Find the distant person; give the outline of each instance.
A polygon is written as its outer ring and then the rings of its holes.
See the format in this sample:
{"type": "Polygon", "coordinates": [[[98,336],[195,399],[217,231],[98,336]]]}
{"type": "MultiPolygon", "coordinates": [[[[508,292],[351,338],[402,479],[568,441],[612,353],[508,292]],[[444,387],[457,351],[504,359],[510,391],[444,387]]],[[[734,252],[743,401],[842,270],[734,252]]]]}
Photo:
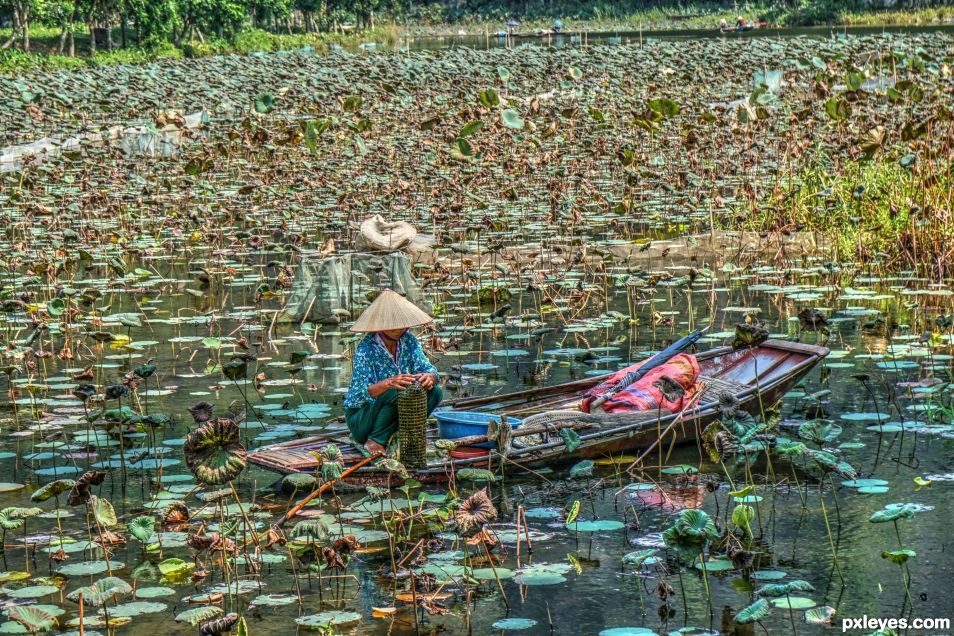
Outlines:
{"type": "Polygon", "coordinates": [[[555,33],[560,33],[564,29],[564,25],[562,21],[558,19],[555,19],[552,24],[551,30],[555,33]]]}
{"type": "Polygon", "coordinates": [[[724,18],[722,18],[719,25],[719,30],[722,32],[726,32],[730,30],[730,27],[728,21],[724,18]]]}
{"type": "Polygon", "coordinates": [[[511,18],[506,22],[507,30],[507,34],[512,36],[516,33],[516,29],[519,27],[520,23],[515,19],[511,18]]]}

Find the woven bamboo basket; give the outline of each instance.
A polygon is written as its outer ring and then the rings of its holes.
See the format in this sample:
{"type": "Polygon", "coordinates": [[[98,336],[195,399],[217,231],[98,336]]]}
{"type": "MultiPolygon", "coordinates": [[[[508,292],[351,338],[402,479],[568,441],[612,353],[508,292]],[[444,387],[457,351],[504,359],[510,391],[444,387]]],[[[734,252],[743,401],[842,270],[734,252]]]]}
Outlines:
{"type": "Polygon", "coordinates": [[[426,463],[426,441],[425,426],[427,415],[427,392],[416,384],[398,393],[397,404],[399,424],[398,433],[400,460],[403,465],[412,469],[424,467],[426,463]]]}

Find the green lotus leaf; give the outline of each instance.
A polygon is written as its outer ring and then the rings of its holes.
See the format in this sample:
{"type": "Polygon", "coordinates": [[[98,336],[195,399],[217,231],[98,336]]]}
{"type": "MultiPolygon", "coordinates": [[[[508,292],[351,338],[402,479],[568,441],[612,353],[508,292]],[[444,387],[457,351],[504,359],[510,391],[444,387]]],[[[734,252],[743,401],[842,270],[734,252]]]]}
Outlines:
{"type": "Polygon", "coordinates": [[[751,522],[756,518],[756,512],[753,507],[746,505],[737,505],[733,510],[731,518],[733,524],[743,530],[746,534],[751,536],[751,522]]]}
{"type": "Polygon", "coordinates": [[[175,621],[188,624],[194,627],[209,620],[217,617],[223,614],[222,608],[210,605],[195,608],[181,612],[175,617],[175,621]]]}
{"type": "Polygon", "coordinates": [[[595,466],[595,460],[582,460],[571,467],[569,471],[569,477],[574,478],[588,477],[592,476],[593,470],[595,466]]]}
{"type": "Polygon", "coordinates": [[[523,120],[518,112],[512,109],[504,109],[500,115],[502,123],[508,128],[518,130],[523,129],[525,125],[525,121],[523,120]]]}
{"type": "Polygon", "coordinates": [[[901,565],[911,558],[916,557],[916,551],[905,549],[898,549],[900,550],[887,551],[883,551],[881,555],[884,558],[896,564],[901,565]]]}
{"type": "Polygon", "coordinates": [[[106,610],[110,617],[126,617],[130,618],[146,614],[164,612],[169,606],[165,603],[154,601],[135,601],[110,607],[106,610]]]}
{"type": "Polygon", "coordinates": [[[328,628],[358,623],[361,619],[361,615],[355,612],[338,610],[331,610],[305,616],[295,619],[297,625],[310,629],[319,629],[324,630],[328,628]]]}
{"type": "Polygon", "coordinates": [[[43,512],[40,508],[8,507],[0,510],[0,526],[5,530],[11,530],[21,528],[24,524],[26,519],[37,516],[43,512]]]}
{"type": "Polygon", "coordinates": [[[665,98],[657,98],[649,101],[648,104],[650,110],[665,118],[674,117],[680,113],[680,107],[675,101],[665,98]]]}
{"type": "Polygon", "coordinates": [[[91,585],[79,588],[71,592],[66,597],[73,602],[79,602],[81,595],[83,600],[84,605],[93,606],[101,606],[108,600],[112,600],[116,597],[121,596],[126,596],[132,592],[132,586],[118,577],[106,577],[97,581],[91,585]]]}
{"type": "Polygon", "coordinates": [[[766,599],[761,598],[741,610],[735,615],[734,620],[740,624],[749,624],[760,620],[768,616],[771,610],[769,603],[766,599]]]}
{"type": "Polygon", "coordinates": [[[908,505],[904,505],[896,507],[883,509],[875,512],[868,520],[872,523],[882,523],[893,522],[900,519],[907,519],[915,517],[916,509],[908,505]]]}
{"type": "Polygon", "coordinates": [[[64,492],[68,492],[76,482],[70,479],[59,479],[46,484],[32,493],[31,500],[35,502],[41,502],[57,496],[64,492]]]}
{"type": "Polygon", "coordinates": [[[268,114],[274,110],[275,102],[275,98],[273,94],[269,92],[263,92],[256,96],[254,100],[254,110],[261,114],[268,114]]]}
{"type": "Polygon", "coordinates": [[[97,522],[106,529],[117,525],[118,521],[115,511],[110,501],[100,497],[90,496],[90,507],[97,522]]]}
{"type": "Polygon", "coordinates": [[[142,543],[147,543],[151,537],[154,531],[157,520],[153,517],[142,515],[136,517],[129,522],[128,529],[133,536],[142,543]]]}
{"type": "Polygon", "coordinates": [[[637,567],[642,566],[647,559],[656,555],[657,551],[656,549],[646,549],[642,550],[631,552],[624,555],[622,559],[623,564],[637,566],[637,567]]]}
{"type": "Polygon", "coordinates": [[[7,617],[20,624],[31,632],[44,632],[53,629],[57,626],[57,619],[53,614],[43,609],[33,606],[22,606],[14,605],[7,610],[7,617]]]}

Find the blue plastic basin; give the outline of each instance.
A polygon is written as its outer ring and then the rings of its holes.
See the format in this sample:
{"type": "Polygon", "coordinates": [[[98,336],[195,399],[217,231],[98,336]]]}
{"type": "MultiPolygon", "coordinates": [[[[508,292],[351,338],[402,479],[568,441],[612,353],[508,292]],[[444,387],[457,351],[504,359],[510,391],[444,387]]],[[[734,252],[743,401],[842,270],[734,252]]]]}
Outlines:
{"type": "MultiPolygon", "coordinates": [[[[435,411],[433,414],[438,422],[439,437],[446,439],[456,439],[479,435],[486,435],[489,423],[493,421],[499,423],[501,415],[489,413],[466,411],[435,411]]],[[[470,445],[481,448],[497,448],[496,442],[483,442],[470,445]]],[[[507,416],[507,421],[514,429],[522,425],[522,420],[507,416]]]]}

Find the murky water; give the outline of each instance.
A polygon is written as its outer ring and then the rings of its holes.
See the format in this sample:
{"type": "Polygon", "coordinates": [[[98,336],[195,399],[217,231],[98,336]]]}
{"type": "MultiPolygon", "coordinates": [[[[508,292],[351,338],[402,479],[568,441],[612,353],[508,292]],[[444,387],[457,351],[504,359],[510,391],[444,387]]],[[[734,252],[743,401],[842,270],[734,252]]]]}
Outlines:
{"type": "MultiPolygon", "coordinates": [[[[835,27],[767,28],[743,32],[720,33],[715,22],[712,29],[662,30],[623,30],[612,32],[577,32],[562,34],[539,34],[525,33],[509,38],[505,32],[470,33],[458,35],[417,37],[401,45],[405,49],[409,46],[411,50],[435,50],[462,47],[481,49],[527,45],[535,45],[559,48],[607,44],[640,44],[650,40],[662,40],[675,41],[705,38],[733,38],[752,39],[804,37],[818,39],[871,35],[886,33],[906,34],[939,32],[944,33],[954,33],[954,24],[873,27],[867,26],[835,27]]],[[[369,42],[362,47],[372,50],[380,46],[369,42]]]]}
{"type": "MultiPolygon", "coordinates": [[[[887,491],[861,495],[856,488],[825,486],[825,501],[846,589],[834,569],[816,479],[799,470],[804,508],[786,458],[755,462],[748,480],[759,485],[756,522],[757,568],[808,581],[816,590],[799,595],[838,609],[838,616],[897,616],[908,613],[900,568],[880,555],[899,546],[892,524],[869,524],[870,514],[893,502],[914,502],[937,507],[898,522],[903,545],[917,554],[909,563],[914,616],[951,616],[947,579],[951,566],[946,498],[951,487],[954,431],[947,413],[930,414],[924,405],[949,402],[951,359],[947,335],[933,354],[916,344],[921,325],[951,311],[948,296],[923,293],[928,284],[904,278],[856,280],[851,288],[791,282],[810,271],[753,266],[718,273],[712,281],[671,288],[641,300],[626,287],[610,288],[608,305],[579,305],[590,286],[566,280],[567,301],[544,305],[541,294],[516,288],[507,325],[483,324],[452,310],[438,334],[459,349],[436,357],[439,369],[461,388],[448,394],[491,394],[531,384],[551,384],[617,368],[695,326],[715,322],[703,348],[721,343],[745,311],[758,311],[771,332],[785,338],[798,335],[796,311],[806,303],[831,308],[833,353],[783,402],[781,434],[798,438],[794,427],[810,411],[822,411],[844,429],[834,442],[864,477],[887,480],[887,491]],[[877,409],[906,424],[901,433],[873,433],[877,409]],[[555,332],[536,339],[518,317],[537,313],[555,332]],[[932,375],[945,380],[940,385],[898,389],[898,383],[932,375]],[[600,358],[583,362],[556,349],[597,350],[600,358]],[[878,407],[854,374],[867,373],[878,407]],[[460,370],[460,364],[493,364],[478,374],[460,370]],[[916,489],[915,476],[933,477],[932,487],[916,489]],[[873,319],[886,315],[889,330],[873,319]]],[[[92,373],[109,384],[152,357],[160,370],[139,392],[144,409],[173,416],[177,423],[157,429],[153,464],[162,463],[165,486],[183,494],[192,480],[181,460],[181,443],[190,423],[185,408],[201,400],[242,406],[244,396],[211,367],[244,336],[264,375],[259,391],[247,386],[253,414],[244,431],[250,448],[307,434],[335,421],[349,374],[339,329],[327,326],[301,331],[270,323],[270,313],[254,311],[255,267],[211,259],[190,261],[144,260],[143,294],[113,293],[100,299],[103,329],[130,336],[136,350],[87,342],[97,360],[92,373]],[[214,282],[196,296],[176,290],[202,265],[243,271],[226,283],[214,282]],[[300,373],[288,374],[289,351],[311,351],[300,373]],[[146,314],[142,327],[124,326],[118,319],[131,311],[146,314]],[[290,404],[327,403],[297,420],[290,404]]],[[[501,581],[512,616],[537,621],[526,633],[594,634],[609,627],[642,626],[664,634],[688,625],[744,635],[759,630],[733,624],[730,616],[750,602],[752,589],[766,583],[732,572],[711,572],[712,608],[707,605],[704,579],[692,568],[680,575],[672,562],[639,569],[621,564],[624,553],[661,545],[659,535],[680,507],[699,507],[724,520],[732,505],[723,471],[691,447],[677,449],[666,463],[698,466],[699,474],[671,475],[649,470],[641,481],[660,484],[646,490],[625,490],[633,480],[613,465],[598,466],[593,478],[570,480],[562,469],[540,476],[514,476],[490,486],[504,522],[520,504],[531,510],[530,526],[540,532],[530,555],[522,545],[521,563],[564,563],[568,570],[545,585],[519,585],[513,578],[501,581]],[[560,508],[582,500],[581,518],[622,520],[623,529],[574,534],[540,508],[560,508]],[[663,580],[674,588],[666,611],[656,592],[663,580]]],[[[82,404],[70,395],[80,368],[54,358],[40,358],[34,377],[12,377],[18,411],[4,410],[0,481],[26,483],[27,489],[0,493],[1,506],[30,506],[29,491],[57,476],[71,477],[97,462],[120,459],[114,446],[88,454],[68,444],[84,428],[82,404]]],[[[392,606],[392,590],[407,584],[376,576],[390,558],[380,553],[361,555],[343,578],[298,578],[303,605],[259,606],[247,611],[252,634],[289,634],[296,616],[331,609],[358,611],[364,619],[344,633],[431,633],[435,628],[463,634],[468,609],[457,587],[448,585],[447,615],[418,615],[403,608],[392,620],[371,618],[371,608],[392,606]]],[[[139,513],[157,484],[159,471],[132,464],[112,471],[99,493],[112,501],[122,520],[139,513]]],[[[211,576],[195,585],[175,585],[163,611],[136,617],[126,632],[192,633],[196,629],[171,622],[171,616],[189,607],[179,599],[222,582],[215,567],[211,576]]],[[[473,634],[495,633],[491,625],[509,614],[493,579],[483,581],[470,609],[473,634]]],[[[145,587],[156,586],[157,573],[140,564],[160,559],[132,540],[114,551],[116,573],[145,587]]],[[[289,498],[270,489],[276,475],[250,466],[238,484],[243,500],[283,508],[289,498]]],[[[19,530],[6,534],[6,570],[55,570],[43,548],[23,550],[19,530]]],[[[806,625],[802,610],[775,609],[763,623],[768,633],[822,633],[824,628],[806,625]]],[[[294,595],[296,588],[287,560],[268,566],[261,593],[294,595]]],[[[41,518],[27,521],[26,541],[44,543],[52,521],[41,518]]],[[[61,519],[65,535],[81,540],[88,537],[83,515],[61,519]]],[[[70,609],[61,621],[77,617],[75,605],[55,593],[41,600],[70,609]]],[[[651,269],[680,275],[687,270],[681,264],[656,261],[651,269]]],[[[134,432],[124,442],[149,448],[150,434],[134,432]]],[[[516,570],[516,549],[509,545],[500,566],[516,570]]],[[[260,592],[253,588],[225,607],[243,607],[260,592]]],[[[162,555],[192,559],[187,547],[167,547],[162,555]]],[[[747,481],[743,465],[728,467],[735,481],[747,481]]],[[[197,511],[202,503],[186,495],[188,507],[197,511]]],[[[274,518],[275,511],[259,513],[264,523],[274,518]]],[[[50,351],[48,339],[33,346],[50,351]]],[[[434,301],[455,300],[441,292],[434,301]]],[[[65,565],[84,559],[76,552],[65,565]]]]}

